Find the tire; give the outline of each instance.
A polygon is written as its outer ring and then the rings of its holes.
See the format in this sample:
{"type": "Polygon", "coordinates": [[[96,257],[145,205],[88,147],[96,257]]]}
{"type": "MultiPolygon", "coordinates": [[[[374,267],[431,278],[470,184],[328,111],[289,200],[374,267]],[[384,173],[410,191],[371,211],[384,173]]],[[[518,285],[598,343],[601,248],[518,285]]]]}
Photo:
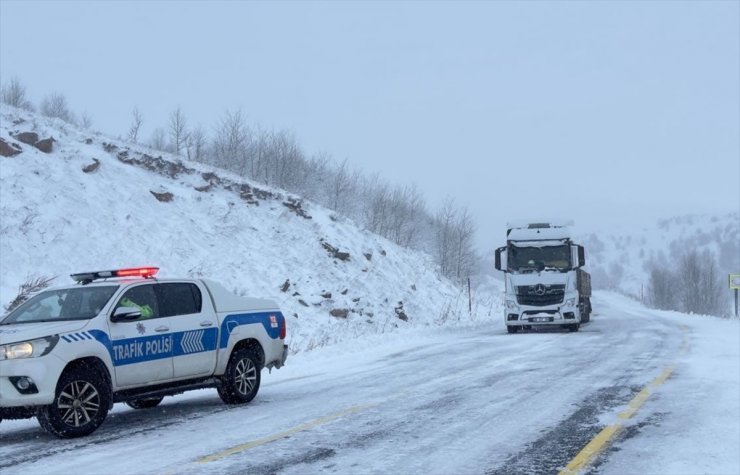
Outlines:
{"type": "Polygon", "coordinates": [[[507,326],[507,332],[511,334],[517,333],[519,329],[519,327],[515,326],[507,326]]]}
{"type": "Polygon", "coordinates": [[[160,396],[158,397],[154,397],[138,399],[126,402],[127,405],[134,409],[144,409],[153,408],[160,404],[164,397],[160,396]]]}
{"type": "Polygon", "coordinates": [[[88,435],[96,430],[105,419],[111,404],[111,389],[108,382],[98,371],[88,368],[84,369],[80,367],[66,370],[61,376],[58,382],[53,403],[39,409],[37,416],[40,425],[51,434],[61,438],[73,438],[88,435]]]}
{"type": "Polygon", "coordinates": [[[580,327],[580,324],[572,324],[568,326],[568,330],[571,332],[578,332],[580,327]]]}
{"type": "Polygon", "coordinates": [[[218,393],[225,404],[244,404],[250,402],[256,395],[259,389],[261,378],[261,369],[258,358],[253,351],[246,349],[241,349],[233,353],[227,366],[222,385],[218,389],[218,393]]]}

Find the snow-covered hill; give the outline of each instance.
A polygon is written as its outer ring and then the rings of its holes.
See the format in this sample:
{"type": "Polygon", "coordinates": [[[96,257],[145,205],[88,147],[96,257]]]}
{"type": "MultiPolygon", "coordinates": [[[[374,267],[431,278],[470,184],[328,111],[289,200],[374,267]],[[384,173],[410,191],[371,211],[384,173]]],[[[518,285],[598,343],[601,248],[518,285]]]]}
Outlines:
{"type": "Polygon", "coordinates": [[[357,227],[354,223],[323,208],[276,189],[270,189],[225,172],[79,129],[62,122],[4,106],[0,110],[0,139],[23,152],[10,157],[0,157],[0,303],[5,305],[16,295],[19,285],[33,276],[58,276],[53,284],[67,284],[69,273],[141,265],[159,265],[161,276],[203,276],[219,280],[238,293],[273,298],[279,302],[288,319],[291,349],[298,352],[367,333],[380,333],[406,327],[465,323],[489,319],[500,325],[500,295],[477,292],[471,315],[466,291],[439,276],[430,256],[398,247],[387,240],[357,227]],[[45,153],[17,139],[21,132],[35,132],[40,139],[54,137],[52,152],[45,153]]]}

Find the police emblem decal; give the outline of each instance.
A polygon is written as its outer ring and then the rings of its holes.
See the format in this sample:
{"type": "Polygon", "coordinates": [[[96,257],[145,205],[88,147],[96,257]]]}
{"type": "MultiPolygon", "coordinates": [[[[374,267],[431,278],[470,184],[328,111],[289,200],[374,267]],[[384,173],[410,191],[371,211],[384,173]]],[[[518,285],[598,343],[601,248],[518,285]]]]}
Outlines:
{"type": "Polygon", "coordinates": [[[139,334],[144,334],[146,331],[146,329],[143,323],[139,322],[138,324],[137,322],[136,328],[139,334]]]}

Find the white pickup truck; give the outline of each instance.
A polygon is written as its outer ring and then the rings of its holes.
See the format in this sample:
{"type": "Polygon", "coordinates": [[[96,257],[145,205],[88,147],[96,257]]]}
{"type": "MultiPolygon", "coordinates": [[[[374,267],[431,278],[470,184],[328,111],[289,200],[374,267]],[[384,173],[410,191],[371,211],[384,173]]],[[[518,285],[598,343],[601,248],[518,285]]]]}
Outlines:
{"type": "Polygon", "coordinates": [[[77,284],[41,291],[0,319],[0,419],[37,417],[42,427],[58,437],[68,438],[88,435],[100,426],[114,403],[123,401],[136,409],[154,407],[166,396],[194,389],[215,387],[226,404],[247,403],[255,397],[260,385],[262,368],[281,368],[287,359],[286,321],[276,304],[269,300],[236,296],[217,283],[203,279],[156,279],[157,267],[145,267],[72,274],[77,284]]]}

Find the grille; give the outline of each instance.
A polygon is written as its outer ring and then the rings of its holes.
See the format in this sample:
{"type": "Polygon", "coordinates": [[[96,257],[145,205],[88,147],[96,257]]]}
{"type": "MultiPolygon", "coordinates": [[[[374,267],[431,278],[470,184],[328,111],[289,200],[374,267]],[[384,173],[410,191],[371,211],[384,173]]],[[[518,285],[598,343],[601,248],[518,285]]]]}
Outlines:
{"type": "Polygon", "coordinates": [[[540,284],[528,286],[519,286],[517,289],[517,300],[520,305],[543,306],[559,304],[563,302],[565,291],[565,285],[559,284],[548,285],[540,284]]]}

